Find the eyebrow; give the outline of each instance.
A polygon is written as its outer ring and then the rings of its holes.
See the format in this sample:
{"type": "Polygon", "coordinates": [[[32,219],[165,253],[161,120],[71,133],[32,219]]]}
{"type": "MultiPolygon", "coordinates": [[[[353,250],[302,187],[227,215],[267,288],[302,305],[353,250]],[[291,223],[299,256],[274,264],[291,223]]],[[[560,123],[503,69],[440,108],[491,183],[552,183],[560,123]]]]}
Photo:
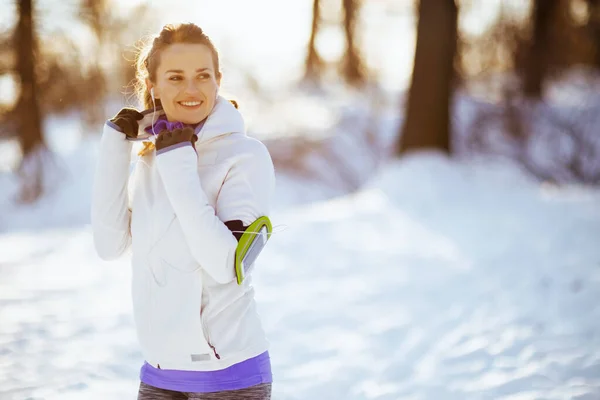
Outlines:
{"type": "MultiPolygon", "coordinates": [[[[170,69],[172,70],[168,70],[164,73],[184,73],[184,71],[182,70],[178,70],[170,69]]],[[[210,68],[200,68],[196,70],[196,72],[211,71],[213,70],[210,68]]]]}

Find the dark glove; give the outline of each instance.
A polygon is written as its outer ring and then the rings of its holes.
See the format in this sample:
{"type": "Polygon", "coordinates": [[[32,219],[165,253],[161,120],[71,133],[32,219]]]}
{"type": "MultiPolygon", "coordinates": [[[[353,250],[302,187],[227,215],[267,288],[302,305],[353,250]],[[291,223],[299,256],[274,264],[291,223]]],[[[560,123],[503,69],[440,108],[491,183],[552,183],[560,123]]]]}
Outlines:
{"type": "Polygon", "coordinates": [[[193,128],[189,127],[183,128],[177,128],[171,131],[167,130],[160,132],[156,139],[155,146],[157,151],[179,143],[183,143],[190,142],[195,151],[195,142],[199,139],[195,133],[193,128]]]}
{"type": "Polygon", "coordinates": [[[119,127],[121,131],[125,134],[127,138],[133,139],[137,138],[139,126],[138,123],[145,116],[133,108],[126,107],[121,109],[117,115],[109,120],[113,123],[119,127]]]}

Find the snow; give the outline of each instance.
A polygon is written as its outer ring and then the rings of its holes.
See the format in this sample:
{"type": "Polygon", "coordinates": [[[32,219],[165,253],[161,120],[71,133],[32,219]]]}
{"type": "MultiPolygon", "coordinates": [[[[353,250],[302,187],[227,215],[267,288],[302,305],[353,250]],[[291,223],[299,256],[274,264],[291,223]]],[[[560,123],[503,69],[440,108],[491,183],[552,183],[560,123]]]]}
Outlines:
{"type": "MultiPolygon", "coordinates": [[[[316,183],[280,174],[273,220],[276,232],[262,256],[254,278],[258,307],[270,341],[275,382],[273,399],[592,399],[600,397],[600,229],[600,191],[586,186],[552,186],[534,181],[509,162],[487,158],[459,161],[431,152],[389,161],[355,194],[336,196],[316,183]]],[[[34,206],[15,207],[3,199],[0,255],[0,399],[135,399],[142,359],[134,332],[129,291],[130,273],[127,259],[105,263],[94,254],[87,213],[95,147],[91,145],[63,159],[69,182],[34,206]]]]}
{"type": "MultiPolygon", "coordinates": [[[[351,195],[331,160],[310,154],[304,162],[310,171],[322,167],[328,173],[317,176],[278,170],[274,222],[276,232],[262,256],[254,277],[258,307],[271,344],[274,379],[274,400],[367,399],[504,399],[599,399],[600,387],[600,189],[581,185],[540,183],[503,158],[475,157],[467,142],[474,132],[486,137],[490,153],[513,154],[501,116],[502,103],[486,85],[479,99],[458,92],[454,108],[455,148],[462,157],[452,160],[432,152],[386,161],[401,122],[402,91],[410,77],[415,36],[412,5],[389,1],[370,2],[363,9],[364,50],[368,64],[385,87],[351,92],[346,87],[308,92],[289,83],[300,78],[310,19],[310,2],[261,2],[280,11],[278,20],[256,27],[255,18],[264,9],[254,3],[236,17],[237,30],[224,29],[219,16],[231,8],[231,1],[189,5],[187,0],[174,0],[160,17],[160,24],[186,17],[205,27],[222,50],[226,89],[235,94],[252,132],[269,138],[294,136],[328,141],[323,148],[360,173],[361,188],[351,195]],[[371,127],[377,134],[379,161],[366,156],[361,132],[371,127]],[[481,115],[491,115],[481,129],[474,124],[481,115]],[[273,35],[275,23],[286,35],[273,35]]],[[[98,137],[86,134],[76,114],[46,119],[47,142],[57,157],[46,173],[53,183],[45,197],[35,204],[21,207],[11,202],[17,191],[17,179],[7,171],[16,161],[15,143],[0,142],[0,400],[66,400],[135,399],[142,357],[135,336],[131,310],[129,261],[101,262],[93,248],[89,223],[90,196],[98,137]]],[[[562,153],[576,152],[562,142],[557,144],[546,138],[565,136],[555,122],[568,123],[596,140],[599,80],[596,72],[574,70],[549,88],[546,104],[531,108],[530,122],[541,149],[543,166],[554,167],[568,183],[562,153]]],[[[327,27],[318,47],[334,56],[340,44],[340,31],[327,27]]],[[[490,7],[475,7],[462,24],[481,31],[490,7]]],[[[116,113],[120,103],[105,107],[116,113]]],[[[503,88],[507,81],[492,77],[503,88]]]]}

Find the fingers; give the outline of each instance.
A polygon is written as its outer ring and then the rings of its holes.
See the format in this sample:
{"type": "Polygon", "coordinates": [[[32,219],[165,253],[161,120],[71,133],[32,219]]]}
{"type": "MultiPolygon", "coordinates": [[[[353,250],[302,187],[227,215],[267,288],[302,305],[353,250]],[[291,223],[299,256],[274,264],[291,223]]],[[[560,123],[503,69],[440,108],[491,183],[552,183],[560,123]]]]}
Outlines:
{"type": "Polygon", "coordinates": [[[156,148],[158,149],[162,148],[167,147],[172,144],[172,132],[168,130],[165,129],[158,133],[155,143],[156,148]]]}
{"type": "Polygon", "coordinates": [[[193,145],[198,141],[198,137],[195,133],[193,128],[189,127],[183,128],[177,128],[171,131],[165,129],[161,131],[158,135],[155,143],[157,150],[168,147],[175,144],[180,143],[189,142],[193,145]]]}
{"type": "Polygon", "coordinates": [[[170,136],[171,137],[179,139],[185,139],[190,138],[193,133],[193,129],[189,128],[185,128],[181,129],[182,128],[177,128],[169,132],[170,136]]]}
{"type": "Polygon", "coordinates": [[[163,130],[159,132],[158,137],[165,139],[170,139],[173,137],[173,133],[176,131],[170,131],[167,129],[163,129],[163,130]]]}
{"type": "Polygon", "coordinates": [[[118,113],[111,121],[116,124],[125,135],[129,138],[133,138],[137,137],[138,131],[138,121],[144,118],[144,115],[133,108],[127,107],[123,107],[118,113]]]}
{"type": "Polygon", "coordinates": [[[174,129],[171,133],[173,138],[178,138],[182,140],[191,140],[192,136],[196,135],[195,134],[194,129],[190,127],[186,127],[184,128],[178,128],[174,129]]]}
{"type": "Polygon", "coordinates": [[[117,115],[117,117],[120,117],[130,119],[137,121],[143,120],[144,116],[144,115],[135,109],[133,108],[126,107],[121,109],[117,115]]]}
{"type": "Polygon", "coordinates": [[[131,135],[136,136],[137,136],[138,126],[139,128],[137,121],[134,121],[129,119],[128,121],[131,134],[131,135]]]}
{"type": "Polygon", "coordinates": [[[124,134],[128,137],[136,136],[137,134],[137,122],[133,121],[128,118],[124,117],[120,117],[116,119],[113,122],[121,128],[124,134]]]}

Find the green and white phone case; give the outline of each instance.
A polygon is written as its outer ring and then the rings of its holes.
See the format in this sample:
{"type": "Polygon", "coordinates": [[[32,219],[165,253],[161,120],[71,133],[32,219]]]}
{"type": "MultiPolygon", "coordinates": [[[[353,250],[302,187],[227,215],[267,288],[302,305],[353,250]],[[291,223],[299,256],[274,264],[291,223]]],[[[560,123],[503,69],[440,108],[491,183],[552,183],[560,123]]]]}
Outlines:
{"type": "Polygon", "coordinates": [[[269,239],[272,233],[272,227],[270,219],[266,216],[262,216],[252,223],[244,232],[239,240],[236,252],[235,269],[237,278],[237,282],[240,286],[244,280],[251,272],[255,261],[269,239]]]}

